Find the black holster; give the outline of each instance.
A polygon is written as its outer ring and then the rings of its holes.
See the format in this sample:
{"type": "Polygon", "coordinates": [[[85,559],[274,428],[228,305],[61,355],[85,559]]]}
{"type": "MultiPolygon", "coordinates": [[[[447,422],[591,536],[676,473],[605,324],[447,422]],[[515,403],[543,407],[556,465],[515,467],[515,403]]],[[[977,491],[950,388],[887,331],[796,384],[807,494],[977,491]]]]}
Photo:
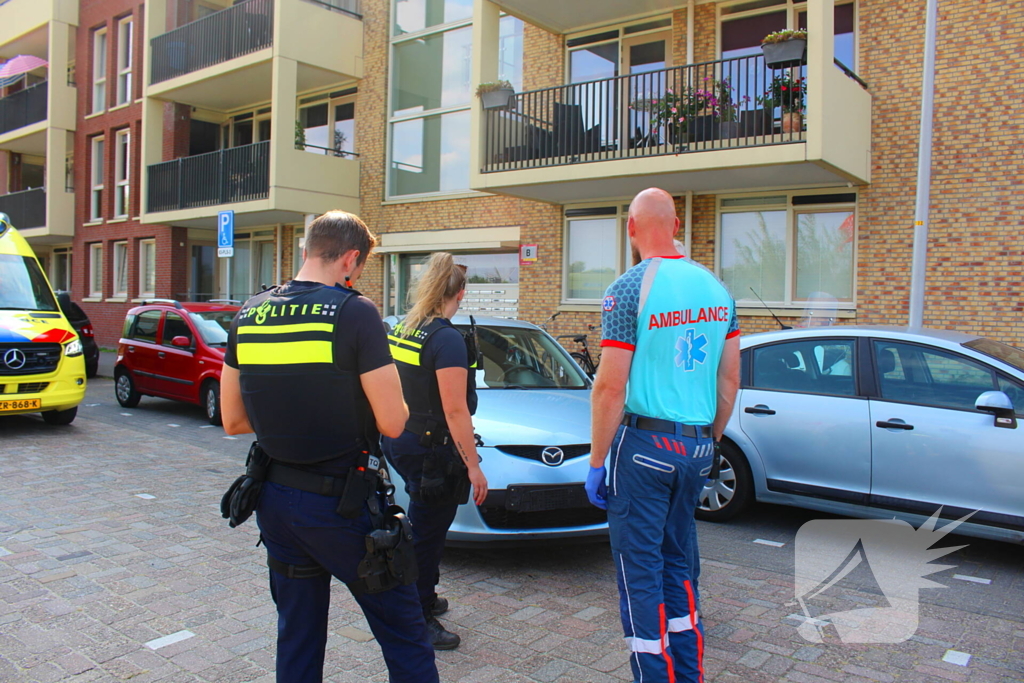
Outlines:
{"type": "Polygon", "coordinates": [[[337,510],[338,514],[349,519],[357,518],[361,514],[363,505],[376,494],[379,479],[381,466],[380,459],[375,455],[364,451],[360,457],[359,463],[349,471],[337,510]]]}
{"type": "Polygon", "coordinates": [[[419,491],[410,495],[415,501],[430,505],[464,504],[468,501],[470,486],[466,467],[453,447],[434,447],[424,458],[419,491]]]}
{"type": "Polygon", "coordinates": [[[708,479],[713,481],[719,479],[721,466],[721,447],[719,441],[714,441],[714,451],[712,467],[708,477],[708,479]]]}
{"type": "Polygon", "coordinates": [[[229,520],[229,526],[233,528],[245,522],[252,514],[258,505],[263,483],[266,479],[271,460],[261,448],[257,442],[252,442],[246,461],[246,473],[236,479],[222,497],[221,504],[221,512],[223,517],[229,520]]]}
{"type": "Polygon", "coordinates": [[[403,509],[396,505],[391,505],[382,513],[375,516],[374,524],[375,528],[366,537],[366,546],[367,552],[357,569],[358,581],[347,584],[354,595],[369,594],[383,592],[401,585],[410,585],[416,582],[418,575],[418,568],[413,543],[412,527],[403,509]]]}

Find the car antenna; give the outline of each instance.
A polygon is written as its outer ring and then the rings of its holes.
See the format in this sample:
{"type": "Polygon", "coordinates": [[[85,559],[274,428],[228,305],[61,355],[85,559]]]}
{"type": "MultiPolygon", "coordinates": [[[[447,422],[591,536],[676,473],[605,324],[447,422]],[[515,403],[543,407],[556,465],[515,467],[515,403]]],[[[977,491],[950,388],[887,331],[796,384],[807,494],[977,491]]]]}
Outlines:
{"type": "Polygon", "coordinates": [[[774,312],[772,311],[758,294],[751,286],[750,289],[761,303],[764,307],[771,314],[774,319],[780,326],[781,330],[792,329],[793,328],[782,323],[782,322],[774,312]]]}

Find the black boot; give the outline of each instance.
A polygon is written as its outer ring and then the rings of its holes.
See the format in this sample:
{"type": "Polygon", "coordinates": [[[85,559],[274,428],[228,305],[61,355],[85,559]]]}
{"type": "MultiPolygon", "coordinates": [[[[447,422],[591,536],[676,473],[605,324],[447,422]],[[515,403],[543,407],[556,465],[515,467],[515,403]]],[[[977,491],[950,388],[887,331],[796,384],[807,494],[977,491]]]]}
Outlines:
{"type": "Polygon", "coordinates": [[[461,638],[456,634],[447,631],[441,623],[433,616],[428,616],[426,621],[428,630],[428,636],[431,644],[435,650],[452,650],[458,647],[461,642],[461,638]]]}
{"type": "Polygon", "coordinates": [[[437,596],[428,611],[429,615],[435,616],[440,616],[446,613],[449,608],[449,603],[447,599],[443,597],[437,596]]]}

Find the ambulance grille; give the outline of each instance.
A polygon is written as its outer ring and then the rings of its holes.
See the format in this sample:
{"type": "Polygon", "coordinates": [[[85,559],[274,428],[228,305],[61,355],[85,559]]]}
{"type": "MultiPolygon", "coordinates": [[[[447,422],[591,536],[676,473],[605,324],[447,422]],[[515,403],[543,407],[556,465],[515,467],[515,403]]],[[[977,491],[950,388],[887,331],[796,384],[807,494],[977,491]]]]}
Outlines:
{"type": "Polygon", "coordinates": [[[45,382],[41,382],[37,383],[23,383],[19,384],[16,393],[20,394],[37,393],[44,391],[48,386],[49,383],[45,382]]]}
{"type": "Polygon", "coordinates": [[[55,371],[59,364],[62,353],[62,348],[60,344],[52,343],[1,343],[0,348],[0,376],[8,376],[42,374],[55,371]]]}

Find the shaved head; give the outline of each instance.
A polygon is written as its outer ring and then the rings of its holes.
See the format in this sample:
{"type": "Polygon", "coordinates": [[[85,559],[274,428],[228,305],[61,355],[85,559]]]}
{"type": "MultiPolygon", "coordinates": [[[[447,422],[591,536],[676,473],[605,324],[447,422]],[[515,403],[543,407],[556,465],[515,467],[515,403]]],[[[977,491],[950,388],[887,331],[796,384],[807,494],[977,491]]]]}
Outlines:
{"type": "Polygon", "coordinates": [[[676,254],[673,239],[679,227],[674,198],[667,192],[658,188],[649,188],[638,194],[631,203],[629,211],[629,235],[633,249],[635,262],[640,258],[649,258],[653,256],[676,254]]]}

